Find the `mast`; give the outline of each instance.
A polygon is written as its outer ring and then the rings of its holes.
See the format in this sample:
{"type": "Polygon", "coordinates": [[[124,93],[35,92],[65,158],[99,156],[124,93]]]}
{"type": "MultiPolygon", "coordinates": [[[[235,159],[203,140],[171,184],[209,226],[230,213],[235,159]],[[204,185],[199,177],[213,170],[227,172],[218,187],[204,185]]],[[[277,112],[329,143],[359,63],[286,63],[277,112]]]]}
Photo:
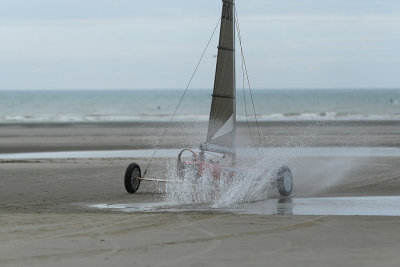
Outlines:
{"type": "Polygon", "coordinates": [[[206,142],[200,146],[201,150],[209,151],[231,155],[235,161],[236,153],[236,105],[235,96],[236,92],[235,71],[235,5],[234,0],[222,0],[223,4],[222,10],[220,32],[217,61],[216,68],[209,121],[207,138],[206,142]]]}

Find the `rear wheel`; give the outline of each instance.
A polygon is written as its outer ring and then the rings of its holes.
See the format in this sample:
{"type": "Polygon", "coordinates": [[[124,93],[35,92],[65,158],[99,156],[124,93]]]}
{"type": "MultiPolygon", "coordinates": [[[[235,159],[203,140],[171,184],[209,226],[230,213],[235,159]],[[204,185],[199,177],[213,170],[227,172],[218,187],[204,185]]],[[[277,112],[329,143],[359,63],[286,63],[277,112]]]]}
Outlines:
{"type": "Polygon", "coordinates": [[[185,176],[185,171],[186,167],[185,163],[184,163],[180,161],[178,161],[177,164],[177,173],[180,178],[184,178],[185,176]]]}
{"type": "Polygon", "coordinates": [[[177,161],[177,173],[180,178],[187,178],[187,175],[193,176],[198,174],[198,166],[197,162],[198,160],[198,156],[192,150],[188,149],[184,149],[179,153],[177,161]]]}
{"type": "Polygon", "coordinates": [[[280,168],[277,173],[277,187],[279,192],[281,196],[285,196],[286,197],[290,195],[292,191],[293,187],[293,183],[292,174],[290,170],[287,166],[284,166],[280,168]]]}
{"type": "Polygon", "coordinates": [[[125,188],[128,193],[134,193],[138,190],[141,180],[138,178],[141,178],[141,171],[139,165],[135,163],[131,163],[127,168],[125,173],[124,182],[125,188]]]}

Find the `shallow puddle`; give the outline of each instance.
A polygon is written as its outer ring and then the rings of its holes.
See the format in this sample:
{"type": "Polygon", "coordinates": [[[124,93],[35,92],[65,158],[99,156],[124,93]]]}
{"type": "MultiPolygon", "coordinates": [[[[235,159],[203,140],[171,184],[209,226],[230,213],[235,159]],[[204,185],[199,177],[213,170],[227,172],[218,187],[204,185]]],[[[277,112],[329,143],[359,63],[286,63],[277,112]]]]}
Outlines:
{"type": "Polygon", "coordinates": [[[126,212],[201,212],[203,211],[219,213],[246,214],[271,215],[349,215],[376,216],[400,216],[400,196],[375,196],[371,197],[339,197],[317,198],[293,198],[271,199],[250,203],[239,204],[233,207],[227,208],[213,208],[206,204],[202,204],[172,205],[164,202],[158,203],[132,203],[108,205],[109,204],[94,204],[88,206],[98,209],[103,209],[126,212]]]}

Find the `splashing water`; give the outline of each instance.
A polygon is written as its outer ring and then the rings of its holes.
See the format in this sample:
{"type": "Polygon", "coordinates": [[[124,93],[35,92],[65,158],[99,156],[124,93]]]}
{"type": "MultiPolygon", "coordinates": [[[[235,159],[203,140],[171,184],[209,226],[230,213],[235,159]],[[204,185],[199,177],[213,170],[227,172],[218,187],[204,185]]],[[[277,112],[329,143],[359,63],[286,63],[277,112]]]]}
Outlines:
{"type": "Polygon", "coordinates": [[[165,200],[172,205],[177,204],[206,204],[213,208],[217,208],[230,207],[236,204],[264,200],[271,197],[272,191],[275,187],[274,178],[275,180],[277,168],[273,168],[274,164],[274,160],[262,160],[253,165],[252,167],[240,168],[233,172],[229,171],[222,172],[220,178],[215,178],[209,169],[205,169],[201,176],[197,178],[197,170],[190,170],[185,172],[184,177],[178,177],[175,164],[168,164],[168,176],[173,177],[180,182],[172,183],[167,183],[165,190],[166,191],[165,200]]]}

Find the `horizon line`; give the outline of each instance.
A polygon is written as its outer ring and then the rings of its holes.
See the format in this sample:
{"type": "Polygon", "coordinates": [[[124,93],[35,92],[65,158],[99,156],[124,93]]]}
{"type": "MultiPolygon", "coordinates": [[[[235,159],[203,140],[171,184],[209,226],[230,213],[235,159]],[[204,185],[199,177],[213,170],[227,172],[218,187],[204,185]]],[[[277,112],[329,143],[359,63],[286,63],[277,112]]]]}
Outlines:
{"type": "MultiPolygon", "coordinates": [[[[29,88],[31,89],[16,88],[10,89],[0,88],[0,91],[109,91],[113,90],[128,91],[133,91],[138,90],[142,91],[147,90],[184,90],[184,88],[29,88]]],[[[400,86],[398,87],[337,87],[339,88],[331,87],[301,87],[293,88],[289,87],[273,88],[260,88],[262,87],[255,88],[251,88],[251,90],[400,90],[400,86]]],[[[190,88],[187,90],[212,90],[212,88],[190,88]]],[[[236,90],[242,90],[242,88],[236,88],[236,90]]],[[[249,90],[246,87],[245,90],[249,90]]]]}

